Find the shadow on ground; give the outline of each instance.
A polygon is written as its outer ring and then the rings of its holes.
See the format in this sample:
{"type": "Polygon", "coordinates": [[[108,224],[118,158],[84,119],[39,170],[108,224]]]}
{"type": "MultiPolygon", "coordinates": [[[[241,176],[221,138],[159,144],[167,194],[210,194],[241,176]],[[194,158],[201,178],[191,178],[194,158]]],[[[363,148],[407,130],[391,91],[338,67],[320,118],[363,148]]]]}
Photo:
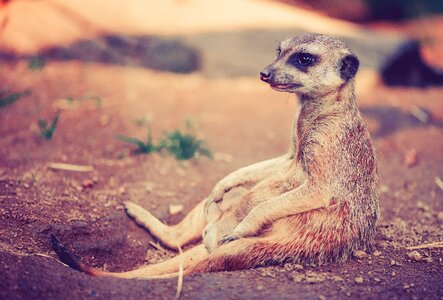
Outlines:
{"type": "Polygon", "coordinates": [[[378,128],[376,131],[371,133],[374,138],[378,138],[387,136],[397,131],[404,130],[411,128],[433,126],[443,128],[443,122],[432,117],[430,113],[423,109],[419,109],[423,119],[421,120],[409,112],[404,111],[398,108],[391,106],[374,106],[370,107],[362,107],[360,110],[364,116],[375,119],[378,123],[378,128]]]}

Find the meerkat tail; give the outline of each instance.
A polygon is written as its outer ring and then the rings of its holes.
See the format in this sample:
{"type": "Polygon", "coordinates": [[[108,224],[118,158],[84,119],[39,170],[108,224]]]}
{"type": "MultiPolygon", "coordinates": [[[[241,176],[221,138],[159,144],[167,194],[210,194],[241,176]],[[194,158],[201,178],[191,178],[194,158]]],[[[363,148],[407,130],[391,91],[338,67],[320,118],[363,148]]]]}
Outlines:
{"type": "Polygon", "coordinates": [[[78,271],[95,276],[103,276],[128,279],[132,278],[139,279],[162,279],[175,278],[179,276],[180,265],[183,264],[185,269],[184,275],[189,273],[186,271],[186,267],[194,262],[203,260],[208,254],[203,244],[198,246],[197,246],[181,254],[160,263],[148,265],[130,271],[122,272],[111,272],[105,271],[92,267],[86,265],[80,262],[78,258],[64,245],[53,235],[51,235],[51,239],[52,247],[57,254],[61,262],[78,271]]]}
{"type": "Polygon", "coordinates": [[[103,271],[97,269],[92,267],[86,266],[85,264],[81,263],[77,256],[74,254],[63,244],[53,235],[51,235],[51,242],[53,250],[55,251],[61,262],[67,265],[71,268],[81,272],[96,276],[100,276],[103,271]]]}

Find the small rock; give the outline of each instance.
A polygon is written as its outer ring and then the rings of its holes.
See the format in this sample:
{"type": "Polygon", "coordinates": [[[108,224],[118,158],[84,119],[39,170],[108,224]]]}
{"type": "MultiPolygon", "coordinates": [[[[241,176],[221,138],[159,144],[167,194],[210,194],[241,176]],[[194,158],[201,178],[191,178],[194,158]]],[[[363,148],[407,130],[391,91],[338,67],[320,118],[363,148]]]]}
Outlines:
{"type": "Polygon", "coordinates": [[[233,161],[233,156],[229,154],[218,152],[217,151],[214,155],[214,159],[215,161],[219,161],[229,163],[233,161]]]}
{"type": "Polygon", "coordinates": [[[443,181],[438,177],[436,177],[435,180],[436,185],[443,191],[443,181]]]}
{"type": "Polygon", "coordinates": [[[437,218],[441,221],[443,221],[443,211],[441,211],[437,214],[437,218]]]}
{"type": "Polygon", "coordinates": [[[145,184],[145,188],[146,192],[150,193],[154,190],[155,184],[152,182],[146,182],[145,184]]]}
{"type": "Polygon", "coordinates": [[[421,254],[417,251],[411,251],[413,252],[409,252],[408,255],[409,259],[413,260],[414,261],[421,261],[422,259],[422,258],[421,254]]]}
{"type": "Polygon", "coordinates": [[[79,230],[82,229],[86,229],[88,227],[88,223],[84,221],[80,220],[76,220],[71,222],[71,226],[75,229],[79,230]]]}
{"type": "Polygon", "coordinates": [[[87,179],[82,182],[82,186],[84,189],[88,188],[92,188],[94,185],[94,181],[90,179],[87,179]]]}
{"type": "Polygon", "coordinates": [[[395,277],[397,274],[394,270],[391,274],[392,277],[395,277]]]}
{"type": "Polygon", "coordinates": [[[363,258],[367,256],[366,252],[365,252],[361,250],[358,250],[354,252],[354,256],[358,258],[363,258]]]}
{"type": "Polygon", "coordinates": [[[184,207],[182,204],[172,204],[170,205],[169,206],[169,212],[172,216],[173,215],[177,214],[183,211],[184,207]]]}
{"type": "Polygon", "coordinates": [[[357,283],[360,284],[364,282],[364,281],[363,277],[359,276],[360,277],[357,277],[353,280],[357,283]]]}
{"type": "Polygon", "coordinates": [[[257,290],[261,291],[262,290],[265,288],[261,285],[258,285],[257,288],[257,290]]]}
{"type": "Polygon", "coordinates": [[[414,283],[409,283],[411,284],[406,284],[402,287],[405,289],[409,289],[414,287],[415,286],[414,283]]]}
{"type": "Polygon", "coordinates": [[[374,281],[377,282],[381,282],[381,279],[376,277],[374,277],[374,281]]]}
{"type": "Polygon", "coordinates": [[[388,186],[386,185],[381,185],[380,188],[380,193],[388,193],[390,190],[388,186]]]}
{"type": "Polygon", "coordinates": [[[118,191],[119,195],[123,195],[126,191],[124,187],[120,187],[118,191]]]}
{"type": "Polygon", "coordinates": [[[302,280],[306,277],[302,274],[298,274],[293,276],[293,280],[298,283],[302,282],[302,280]]]}
{"type": "Polygon", "coordinates": [[[423,210],[424,211],[429,211],[430,209],[430,207],[426,204],[421,201],[417,201],[417,207],[423,210]]]}
{"type": "Polygon", "coordinates": [[[404,160],[403,160],[405,165],[410,168],[415,166],[418,162],[418,153],[416,149],[410,149],[404,156],[404,160]]]}
{"type": "Polygon", "coordinates": [[[304,269],[303,265],[299,264],[295,264],[291,267],[294,267],[292,268],[296,270],[300,270],[304,269]]]}
{"type": "Polygon", "coordinates": [[[341,277],[339,276],[338,276],[335,275],[335,276],[330,277],[335,281],[340,282],[345,280],[341,277]]]}
{"type": "Polygon", "coordinates": [[[377,250],[373,252],[373,254],[376,258],[377,257],[381,255],[381,251],[377,250]]]}

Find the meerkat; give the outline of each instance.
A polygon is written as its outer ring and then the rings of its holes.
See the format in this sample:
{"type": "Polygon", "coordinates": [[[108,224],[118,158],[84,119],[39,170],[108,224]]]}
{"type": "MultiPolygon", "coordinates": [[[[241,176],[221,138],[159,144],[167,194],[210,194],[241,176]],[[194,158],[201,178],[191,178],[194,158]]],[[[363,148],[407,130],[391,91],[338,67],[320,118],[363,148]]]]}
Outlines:
{"type": "Polygon", "coordinates": [[[344,262],[357,250],[370,250],[379,214],[376,160],[369,133],[357,107],[354,91],[354,78],[359,66],[359,61],[354,53],[339,39],[325,35],[307,33],[284,41],[278,46],[276,59],[260,73],[261,80],[270,85],[274,90],[297,94],[299,103],[291,136],[290,150],[283,156],[242,168],[228,175],[215,185],[210,196],[202,201],[177,225],[167,226],[142,207],[130,202],[125,203],[127,214],[169,248],[178,249],[190,243],[202,240],[198,245],[166,261],[123,273],[108,272],[85,266],[71,252],[53,236],[52,244],[59,257],[70,266],[93,275],[126,278],[156,278],[175,276],[182,263],[185,274],[245,269],[290,261],[306,264],[321,264],[329,262],[344,262]],[[245,188],[238,196],[231,196],[231,190],[245,188]]]}

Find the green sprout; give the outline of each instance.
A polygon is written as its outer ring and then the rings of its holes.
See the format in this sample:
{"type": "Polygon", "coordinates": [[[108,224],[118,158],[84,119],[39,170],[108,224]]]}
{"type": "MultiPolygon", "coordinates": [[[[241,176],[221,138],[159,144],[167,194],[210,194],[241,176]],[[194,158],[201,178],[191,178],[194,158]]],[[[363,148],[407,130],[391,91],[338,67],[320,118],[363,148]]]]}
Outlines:
{"type": "Polygon", "coordinates": [[[59,113],[57,113],[49,124],[48,125],[48,121],[44,119],[40,119],[38,120],[38,124],[40,131],[40,135],[44,138],[48,140],[52,139],[53,136],[56,129],[59,118],[59,113]]]}
{"type": "Polygon", "coordinates": [[[191,122],[187,122],[186,125],[187,130],[183,132],[178,129],[171,132],[165,132],[163,138],[158,143],[154,143],[150,129],[148,129],[148,133],[146,141],[141,140],[137,138],[121,135],[120,134],[117,138],[122,141],[137,146],[138,148],[136,152],[141,153],[148,154],[156,152],[165,151],[173,155],[178,160],[186,160],[201,156],[205,156],[212,159],[212,153],[205,145],[205,141],[198,139],[194,133],[191,122]]]}
{"type": "Polygon", "coordinates": [[[165,149],[166,151],[175,156],[176,160],[186,160],[191,159],[200,155],[212,158],[212,153],[205,145],[204,141],[197,138],[193,132],[182,132],[178,129],[171,132],[166,132],[163,139],[159,141],[158,148],[160,150],[165,149]]]}
{"type": "Polygon", "coordinates": [[[3,108],[7,107],[8,105],[12,104],[21,98],[30,94],[30,91],[28,90],[20,92],[9,93],[9,92],[0,90],[0,109],[3,108]]]}
{"type": "Polygon", "coordinates": [[[150,130],[148,130],[147,138],[145,142],[137,138],[127,136],[123,135],[119,135],[117,138],[121,141],[127,143],[137,146],[138,148],[136,152],[138,153],[142,153],[147,154],[157,151],[157,149],[153,141],[152,135],[150,130]]]}
{"type": "Polygon", "coordinates": [[[40,71],[44,68],[46,64],[46,60],[43,58],[37,56],[33,56],[28,59],[28,69],[34,71],[40,71]]]}

